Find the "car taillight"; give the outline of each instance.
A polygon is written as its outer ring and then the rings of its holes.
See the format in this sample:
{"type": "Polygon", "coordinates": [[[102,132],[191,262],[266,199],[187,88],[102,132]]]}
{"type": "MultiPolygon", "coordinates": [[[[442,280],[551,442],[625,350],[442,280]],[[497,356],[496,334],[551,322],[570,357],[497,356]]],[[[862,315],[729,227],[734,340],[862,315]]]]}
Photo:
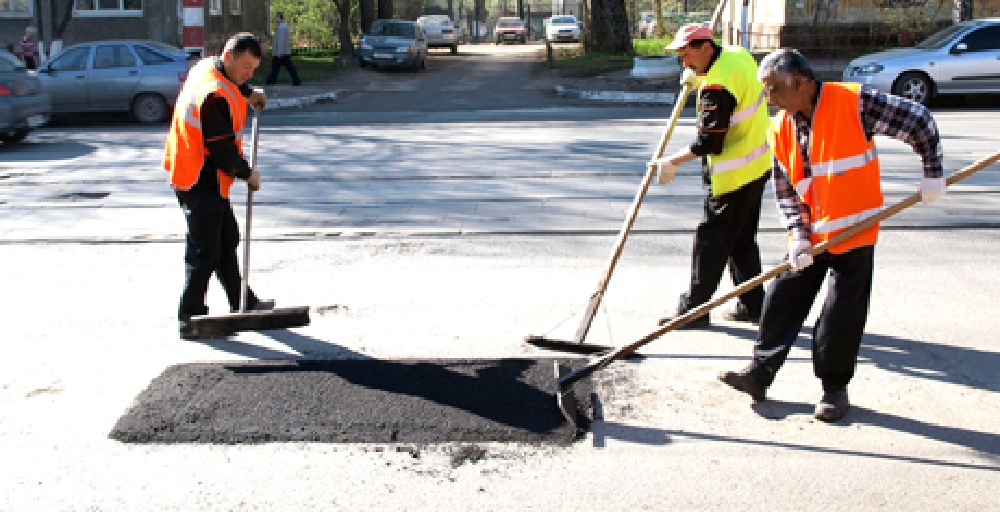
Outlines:
{"type": "Polygon", "coordinates": [[[12,96],[13,94],[11,90],[5,85],[4,84],[0,84],[0,96],[12,96]]]}
{"type": "Polygon", "coordinates": [[[442,30],[442,34],[449,34],[453,33],[453,30],[449,29],[444,29],[446,30],[442,30]]]}
{"type": "Polygon", "coordinates": [[[184,73],[179,73],[179,81],[180,83],[184,83],[186,80],[187,76],[187,72],[182,72],[184,73]]]}

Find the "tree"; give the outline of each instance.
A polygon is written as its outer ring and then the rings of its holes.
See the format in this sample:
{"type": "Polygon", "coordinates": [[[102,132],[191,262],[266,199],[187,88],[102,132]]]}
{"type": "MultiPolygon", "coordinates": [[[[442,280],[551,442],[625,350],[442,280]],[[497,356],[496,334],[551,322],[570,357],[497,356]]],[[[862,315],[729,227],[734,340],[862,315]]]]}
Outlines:
{"type": "Polygon", "coordinates": [[[632,55],[634,51],[629,30],[625,0],[590,0],[589,8],[584,18],[584,50],[591,53],[625,54],[632,55]]]}

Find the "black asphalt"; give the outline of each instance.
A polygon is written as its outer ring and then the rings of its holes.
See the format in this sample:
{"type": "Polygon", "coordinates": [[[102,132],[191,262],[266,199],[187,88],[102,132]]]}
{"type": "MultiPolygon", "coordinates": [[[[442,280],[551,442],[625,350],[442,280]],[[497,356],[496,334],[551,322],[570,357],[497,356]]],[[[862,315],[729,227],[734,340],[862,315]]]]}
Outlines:
{"type": "MultiPolygon", "coordinates": [[[[560,361],[579,368],[586,359],[524,359],[488,360],[321,360],[183,364],[170,367],[143,391],[108,436],[127,443],[251,443],[297,441],[340,443],[399,443],[500,442],[565,445],[572,443],[580,433],[561,416],[555,398],[554,361],[560,361]]],[[[583,381],[574,386],[582,407],[588,406],[592,383],[583,381]]],[[[585,422],[591,411],[580,411],[585,422]]]]}

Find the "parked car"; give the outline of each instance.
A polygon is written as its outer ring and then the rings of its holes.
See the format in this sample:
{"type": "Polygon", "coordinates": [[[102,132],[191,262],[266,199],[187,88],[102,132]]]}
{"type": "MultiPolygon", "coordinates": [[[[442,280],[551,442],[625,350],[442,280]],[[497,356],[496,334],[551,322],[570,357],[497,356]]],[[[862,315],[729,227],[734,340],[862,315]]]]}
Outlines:
{"type": "Polygon", "coordinates": [[[35,74],[26,70],[23,63],[6,49],[0,49],[0,142],[7,144],[20,142],[34,129],[43,125],[49,120],[51,109],[50,97],[35,74]]]}
{"type": "Polygon", "coordinates": [[[936,33],[913,47],[894,49],[863,56],[852,60],[843,72],[843,80],[858,82],[926,104],[935,96],[949,94],[1000,93],[1000,18],[962,21],[936,33]]]}
{"type": "Polygon", "coordinates": [[[386,67],[398,67],[409,68],[416,72],[425,67],[427,52],[427,44],[421,28],[416,22],[396,19],[380,19],[375,21],[359,41],[357,55],[359,66],[371,65],[377,68],[386,67]]]}
{"type": "Polygon", "coordinates": [[[546,40],[553,42],[564,41],[575,42],[579,42],[580,38],[580,29],[579,24],[575,16],[569,15],[559,15],[550,17],[545,20],[545,32],[546,40]]]}
{"type": "Polygon", "coordinates": [[[446,15],[428,15],[418,17],[416,22],[423,31],[429,48],[442,47],[450,48],[452,54],[457,54],[459,45],[459,32],[450,17],[446,15]]]}
{"type": "Polygon", "coordinates": [[[498,17],[494,31],[495,44],[499,44],[504,43],[509,41],[524,44],[526,43],[526,33],[525,24],[522,19],[515,17],[498,17]]]}
{"type": "Polygon", "coordinates": [[[64,49],[37,70],[38,76],[51,96],[53,114],[64,114],[91,112],[130,112],[135,119],[144,123],[157,123],[168,119],[192,62],[182,49],[156,41],[142,40],[109,40],[76,44],[64,49]]]}

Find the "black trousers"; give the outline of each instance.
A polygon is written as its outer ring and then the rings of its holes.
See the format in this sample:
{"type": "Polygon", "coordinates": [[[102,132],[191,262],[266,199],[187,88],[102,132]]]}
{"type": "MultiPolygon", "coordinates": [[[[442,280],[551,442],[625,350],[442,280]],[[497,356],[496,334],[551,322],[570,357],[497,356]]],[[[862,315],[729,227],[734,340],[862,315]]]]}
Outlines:
{"type": "MultiPolygon", "coordinates": [[[[187,227],[185,255],[185,280],[177,317],[183,321],[193,315],[203,315],[209,312],[205,302],[209,281],[214,272],[224,289],[231,310],[240,310],[242,285],[237,254],[237,249],[240,239],[239,227],[228,199],[222,197],[214,174],[203,171],[198,183],[188,191],[177,191],[176,196],[185,216],[187,227]]],[[[251,290],[248,303],[251,307],[258,300],[251,290]]]]}
{"type": "Polygon", "coordinates": [[[270,72],[266,78],[265,83],[267,85],[271,85],[275,84],[282,65],[285,67],[291,77],[292,83],[295,86],[301,85],[301,81],[289,54],[285,56],[278,57],[276,56],[272,57],[270,72]]]}
{"type": "Polygon", "coordinates": [[[812,265],[798,272],[788,271],[778,276],[768,288],[759,327],[759,334],[754,349],[754,357],[749,369],[756,381],[766,387],[771,384],[793,345],[825,279],[829,275],[827,296],[814,328],[812,350],[814,374],[822,381],[824,392],[835,392],[845,388],[853,376],[869,309],[874,263],[874,246],[864,246],[839,254],[825,253],[815,257],[812,265]]]}
{"type": "MultiPolygon", "coordinates": [[[[728,265],[733,284],[738,285],[762,273],[760,254],[757,238],[763,191],[768,178],[766,174],[760,178],[735,191],[715,197],[709,195],[704,202],[704,216],[696,229],[692,254],[691,280],[688,292],[681,296],[678,313],[683,313],[709,301],[715,293],[720,283],[724,271],[728,265]]],[[[754,316],[760,313],[765,291],[760,285],[739,298],[740,307],[754,316]]]]}

